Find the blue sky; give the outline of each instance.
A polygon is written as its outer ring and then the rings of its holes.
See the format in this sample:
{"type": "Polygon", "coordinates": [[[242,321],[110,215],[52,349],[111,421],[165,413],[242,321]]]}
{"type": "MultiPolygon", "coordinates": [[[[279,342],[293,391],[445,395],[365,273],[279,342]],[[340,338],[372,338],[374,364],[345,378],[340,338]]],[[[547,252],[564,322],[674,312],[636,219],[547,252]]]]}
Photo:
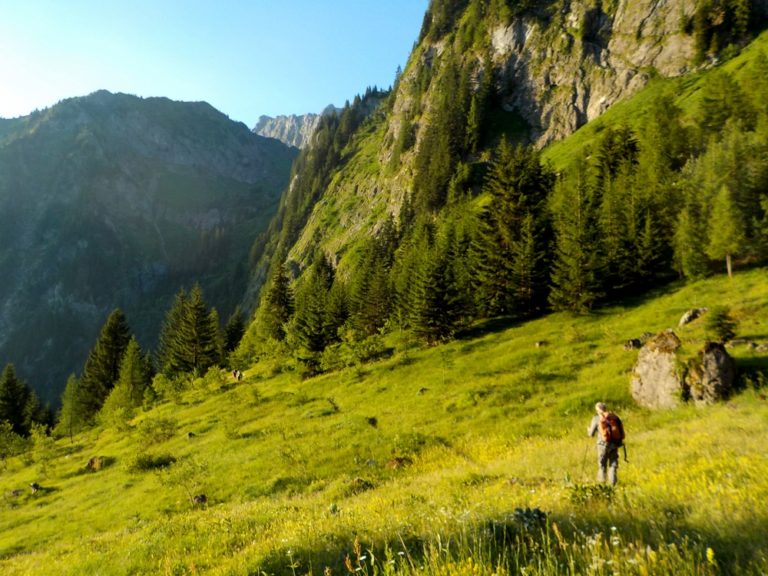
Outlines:
{"type": "Polygon", "coordinates": [[[319,112],[328,104],[340,105],[370,85],[386,87],[392,84],[398,64],[404,66],[419,32],[429,0],[65,0],[0,0],[0,117],[14,117],[53,105],[63,98],[84,95],[100,89],[146,96],[165,96],[176,100],[207,101],[230,117],[252,127],[260,115],[319,112]]]}

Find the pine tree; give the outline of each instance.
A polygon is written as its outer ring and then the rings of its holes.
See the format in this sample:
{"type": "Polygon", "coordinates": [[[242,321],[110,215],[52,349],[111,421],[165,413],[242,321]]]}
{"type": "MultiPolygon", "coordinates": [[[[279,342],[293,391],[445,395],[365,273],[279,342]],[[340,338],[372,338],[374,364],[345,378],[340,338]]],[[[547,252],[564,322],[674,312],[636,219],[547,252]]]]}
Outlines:
{"type": "Polygon", "coordinates": [[[725,259],[728,276],[732,279],[732,255],[742,252],[745,242],[745,238],[743,222],[744,220],[734,204],[731,193],[727,186],[722,186],[713,204],[710,226],[711,233],[707,247],[707,253],[711,259],[725,259]]]}
{"type": "Polygon", "coordinates": [[[31,391],[23,381],[19,379],[12,364],[7,364],[0,376],[0,421],[5,421],[9,422],[14,433],[20,436],[26,436],[30,429],[27,425],[24,411],[30,397],[31,391]]]}
{"type": "Polygon", "coordinates": [[[132,337],[121,361],[119,378],[116,384],[105,401],[101,411],[101,417],[107,422],[121,427],[134,416],[136,408],[142,405],[145,391],[150,382],[150,376],[144,356],[136,339],[132,337]]]}
{"type": "Polygon", "coordinates": [[[549,258],[550,226],[546,213],[546,200],[552,185],[552,175],[542,165],[539,154],[531,148],[512,148],[505,139],[498,148],[483,189],[491,196],[491,201],[481,218],[474,243],[475,261],[478,266],[477,271],[480,309],[488,316],[516,313],[527,316],[539,309],[546,300],[546,277],[549,258]]]}
{"type": "Polygon", "coordinates": [[[587,180],[586,169],[583,165],[577,168],[571,180],[561,181],[557,189],[558,202],[555,217],[556,251],[551,277],[552,285],[549,301],[554,309],[583,313],[589,311],[600,296],[599,287],[599,269],[600,261],[598,253],[597,210],[596,200],[587,180]]]}
{"type": "Polygon", "coordinates": [[[72,440],[74,434],[80,431],[85,426],[86,420],[86,415],[83,411],[84,404],[81,397],[82,392],[79,380],[73,373],[68,379],[63,393],[61,399],[61,408],[58,415],[56,427],[54,431],[56,435],[67,436],[72,440]]]}
{"type": "Polygon", "coordinates": [[[445,238],[436,246],[432,253],[423,255],[421,265],[414,275],[411,302],[411,313],[410,324],[415,334],[428,343],[436,343],[452,338],[459,324],[461,311],[458,288],[451,260],[451,248],[455,243],[450,230],[445,238]]]}
{"type": "Polygon", "coordinates": [[[294,311],[294,300],[287,272],[284,264],[280,264],[275,271],[263,301],[261,319],[266,337],[279,341],[283,341],[286,335],[285,328],[294,311]]]}
{"type": "Polygon", "coordinates": [[[157,356],[157,363],[161,372],[168,377],[172,377],[184,371],[178,363],[178,356],[176,350],[176,343],[179,330],[185,313],[187,298],[186,290],[182,289],[176,295],[173,304],[166,314],[161,329],[159,340],[157,356]]]}
{"type": "Polygon", "coordinates": [[[80,382],[81,393],[78,398],[82,402],[81,409],[86,422],[91,423],[117,380],[119,376],[120,363],[131,337],[130,328],[124,315],[120,309],[115,309],[109,316],[102,329],[95,345],[88,355],[80,382]]]}
{"type": "Polygon", "coordinates": [[[706,244],[706,231],[702,213],[702,208],[695,199],[689,199],[687,204],[680,213],[674,235],[674,251],[676,268],[681,275],[688,279],[696,279],[704,277],[708,271],[707,259],[703,251],[706,244]]]}
{"type": "Polygon", "coordinates": [[[245,333],[245,318],[239,306],[237,306],[235,310],[229,318],[225,326],[224,333],[224,350],[227,354],[233,352],[237,347],[245,333]]]}
{"type": "Polygon", "coordinates": [[[205,302],[200,286],[196,284],[191,291],[185,305],[173,344],[173,365],[178,373],[185,373],[202,375],[210,367],[220,362],[221,358],[221,348],[218,321],[218,315],[212,313],[205,302]]]}

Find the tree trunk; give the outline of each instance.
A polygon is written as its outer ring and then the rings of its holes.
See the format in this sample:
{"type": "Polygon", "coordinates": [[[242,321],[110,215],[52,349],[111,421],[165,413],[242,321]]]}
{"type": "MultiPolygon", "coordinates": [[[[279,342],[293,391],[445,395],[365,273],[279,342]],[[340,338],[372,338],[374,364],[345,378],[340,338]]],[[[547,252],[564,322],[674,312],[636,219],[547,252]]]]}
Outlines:
{"type": "Polygon", "coordinates": [[[726,261],[728,277],[732,279],[732,264],[731,255],[727,253],[726,257],[726,261]]]}

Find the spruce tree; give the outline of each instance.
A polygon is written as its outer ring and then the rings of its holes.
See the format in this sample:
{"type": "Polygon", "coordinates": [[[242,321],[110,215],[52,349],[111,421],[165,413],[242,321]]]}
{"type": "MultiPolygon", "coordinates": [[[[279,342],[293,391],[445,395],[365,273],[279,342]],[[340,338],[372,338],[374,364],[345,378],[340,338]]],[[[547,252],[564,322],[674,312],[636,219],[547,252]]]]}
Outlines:
{"type": "Polygon", "coordinates": [[[290,282],[285,265],[281,263],[276,269],[264,297],[260,317],[263,329],[267,337],[279,341],[283,341],[286,335],[285,328],[294,311],[294,300],[290,282]]]}
{"type": "Polygon", "coordinates": [[[134,416],[136,408],[142,405],[145,391],[150,382],[150,376],[144,356],[136,339],[132,338],[127,347],[120,366],[120,374],[116,384],[105,401],[101,411],[101,417],[107,422],[121,426],[134,416]]]}
{"type": "Polygon", "coordinates": [[[204,300],[201,287],[197,283],[190,292],[189,296],[184,306],[183,311],[173,343],[172,362],[176,373],[185,373],[201,375],[210,367],[220,362],[221,358],[221,348],[218,321],[218,315],[208,308],[204,300]]]}
{"type": "Polygon", "coordinates": [[[714,201],[709,229],[710,233],[709,241],[706,250],[709,257],[715,260],[720,259],[725,259],[728,276],[732,278],[732,256],[741,252],[744,248],[745,240],[744,227],[743,223],[744,219],[734,204],[731,193],[727,186],[722,186],[714,201]]]}
{"type": "Polygon", "coordinates": [[[102,328],[94,348],[90,352],[84,366],[80,383],[81,393],[79,397],[83,417],[88,423],[92,423],[96,415],[118,378],[120,363],[131,337],[130,328],[124,315],[120,309],[115,309],[110,315],[102,328]]]}
{"type": "Polygon", "coordinates": [[[7,421],[11,426],[14,433],[20,436],[26,436],[30,430],[26,421],[24,412],[30,397],[31,391],[23,381],[19,379],[12,364],[7,364],[0,376],[0,421],[7,421]]]}
{"type": "Polygon", "coordinates": [[[237,347],[245,333],[245,318],[239,306],[238,306],[229,318],[224,329],[224,351],[228,354],[234,351],[237,347]]]}
{"type": "Polygon", "coordinates": [[[178,363],[178,356],[176,350],[176,342],[178,337],[178,333],[185,313],[187,298],[186,291],[182,288],[176,295],[173,304],[166,314],[159,337],[157,356],[157,363],[161,372],[168,377],[172,377],[183,371],[182,367],[178,363]]]}
{"type": "Polygon", "coordinates": [[[86,415],[83,410],[84,404],[81,397],[82,391],[79,380],[74,373],[68,379],[63,393],[61,399],[61,408],[58,415],[55,431],[56,435],[67,436],[72,440],[73,435],[81,430],[86,425],[86,415]]]}
{"type": "Polygon", "coordinates": [[[531,315],[546,302],[546,276],[548,268],[551,231],[546,211],[546,201],[552,186],[552,175],[542,165],[539,154],[531,148],[513,147],[504,139],[498,148],[483,189],[492,199],[481,218],[474,244],[474,260],[477,264],[479,303],[482,312],[489,316],[509,314],[531,315]]]}
{"type": "Polygon", "coordinates": [[[557,195],[558,199],[555,216],[556,249],[551,277],[552,287],[549,297],[550,303],[554,309],[582,313],[589,311],[601,295],[599,289],[599,272],[600,260],[598,252],[598,233],[597,226],[598,210],[596,200],[587,180],[586,167],[581,164],[568,180],[559,182],[557,195]]]}

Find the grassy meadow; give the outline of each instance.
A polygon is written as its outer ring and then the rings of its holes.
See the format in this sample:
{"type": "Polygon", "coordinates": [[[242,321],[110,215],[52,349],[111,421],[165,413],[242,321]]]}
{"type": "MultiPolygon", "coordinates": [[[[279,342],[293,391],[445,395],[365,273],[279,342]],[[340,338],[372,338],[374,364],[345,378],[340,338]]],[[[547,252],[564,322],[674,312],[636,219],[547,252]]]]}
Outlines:
{"type": "MultiPolygon", "coordinates": [[[[238,384],[227,374],[209,374],[176,397],[140,414],[124,430],[102,428],[37,446],[30,456],[7,460],[0,473],[0,572],[4,574],[365,574],[758,574],[768,572],[768,457],[768,401],[756,375],[729,402],[709,408],[684,407],[665,413],[636,408],[629,394],[629,377],[637,352],[623,350],[624,340],[674,326],[688,354],[697,352],[705,338],[702,320],[677,330],[679,316],[693,306],[727,305],[739,321],[738,338],[768,342],[768,281],[764,268],[663,290],[641,300],[581,317],[555,315],[517,326],[487,326],[484,332],[438,347],[417,350],[404,337],[392,342],[392,356],[378,362],[306,380],[276,363],[255,364],[238,384]],[[622,461],[615,491],[595,484],[595,443],[585,433],[597,399],[617,408],[626,425],[629,463],[622,461]],[[28,485],[34,481],[42,487],[33,495],[28,485]],[[203,493],[207,502],[195,504],[192,498],[203,493]],[[85,468],[94,457],[96,471],[85,468]]],[[[732,349],[745,375],[768,370],[768,358],[741,345],[732,349]]]]}

